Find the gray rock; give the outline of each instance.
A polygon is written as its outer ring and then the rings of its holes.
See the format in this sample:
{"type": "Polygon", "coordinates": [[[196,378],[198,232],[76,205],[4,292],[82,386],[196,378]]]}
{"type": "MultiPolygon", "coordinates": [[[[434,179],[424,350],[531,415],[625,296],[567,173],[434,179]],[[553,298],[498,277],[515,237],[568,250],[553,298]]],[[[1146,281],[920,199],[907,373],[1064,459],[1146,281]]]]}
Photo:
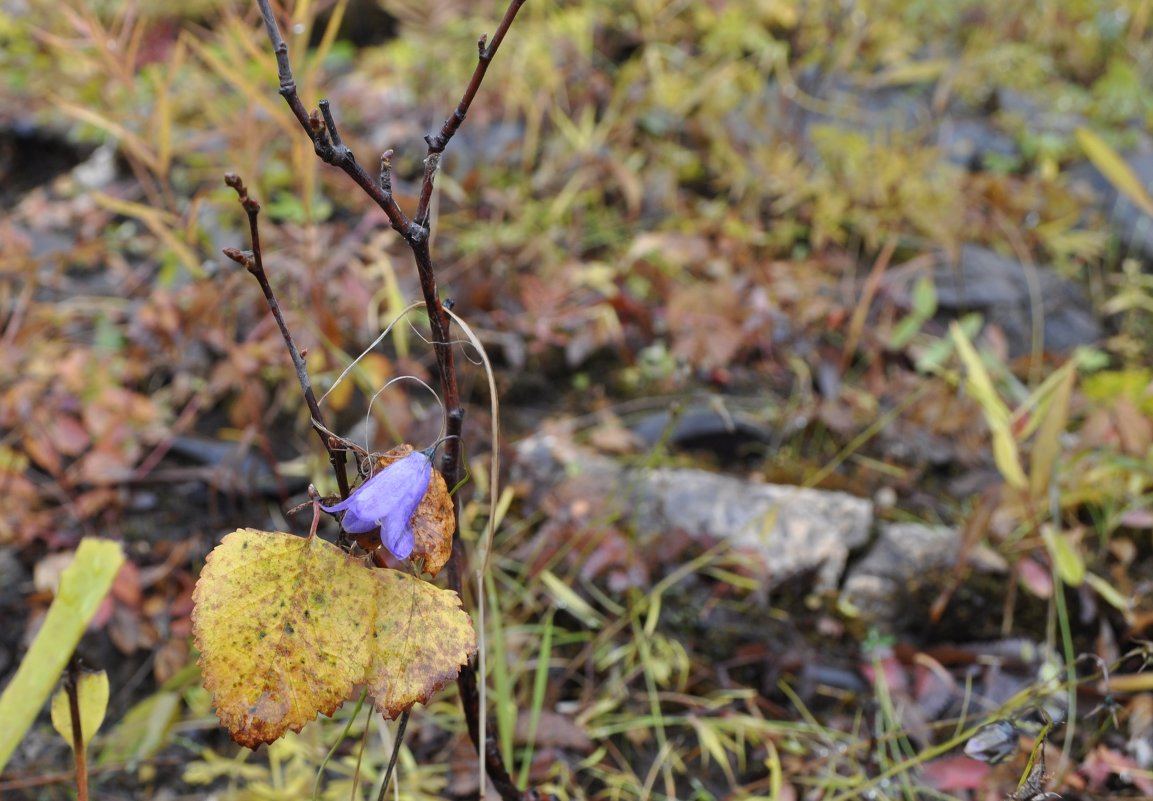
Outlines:
{"type": "Polygon", "coordinates": [[[923,87],[870,85],[841,77],[826,87],[813,87],[827,113],[823,114],[800,107],[793,109],[804,144],[802,152],[809,163],[820,163],[811,136],[813,127],[819,125],[861,132],[872,142],[915,141],[935,145],[952,164],[971,170],[983,169],[993,162],[1012,163],[1021,157],[1016,138],[980,109],[967,107],[959,103],[943,109],[935,109],[932,94],[923,87]]]}
{"type": "Polygon", "coordinates": [[[747,414],[731,411],[722,406],[716,407],[703,405],[688,408],[680,412],[668,410],[648,414],[630,424],[630,429],[650,448],[662,443],[675,450],[710,452],[730,463],[753,453],[763,453],[772,441],[772,432],[747,414]]]}
{"type": "Polygon", "coordinates": [[[1045,93],[1020,91],[1005,87],[998,87],[996,94],[997,117],[1001,124],[1014,130],[1027,131],[1034,135],[1048,134],[1063,138],[1072,137],[1077,129],[1088,124],[1088,120],[1084,115],[1072,110],[1062,110],[1059,103],[1045,93]]]}
{"type": "Polygon", "coordinates": [[[15,660],[19,639],[17,632],[23,627],[24,613],[16,613],[15,608],[23,606],[22,599],[24,594],[30,591],[31,576],[10,547],[0,548],[0,612],[4,615],[12,633],[10,641],[0,643],[0,680],[4,679],[15,660]]]}
{"type": "Polygon", "coordinates": [[[660,469],[627,474],[634,504],[633,520],[639,532],[656,535],[673,529],[730,542],[733,546],[759,559],[768,576],[773,580],[815,570],[818,591],[834,588],[843,573],[849,552],[867,542],[872,519],[872,502],[843,493],[780,485],[761,484],[693,469],[660,469]]]}
{"type": "Polygon", "coordinates": [[[987,118],[947,114],[942,117],[936,130],[936,144],[951,162],[972,171],[984,169],[991,163],[999,160],[1003,163],[1011,163],[1020,158],[1020,151],[1014,138],[1003,131],[987,118]]]}
{"type": "Polygon", "coordinates": [[[810,571],[816,575],[816,591],[834,589],[846,565],[849,552],[867,542],[872,521],[872,502],[842,493],[758,483],[695,469],[632,469],[578,447],[562,437],[545,434],[530,438],[519,445],[513,479],[529,485],[530,495],[540,506],[549,506],[548,497],[572,497],[577,494],[603,518],[630,525],[642,540],[657,543],[662,536],[675,531],[701,538],[706,544],[726,540],[750,558],[772,582],[810,571]]]}
{"type": "MultiPolygon", "coordinates": [[[[954,319],[968,312],[980,312],[987,323],[995,324],[1004,332],[1011,358],[1030,353],[1034,322],[1033,303],[1040,301],[1040,321],[1043,325],[1042,342],[1044,351],[1057,354],[1067,353],[1078,346],[1092,344],[1103,336],[1102,326],[1094,315],[1089,300],[1079,285],[1061,276],[1048,266],[1028,266],[984,247],[965,245],[955,260],[941,252],[931,270],[937,294],[939,318],[954,319]]],[[[898,294],[908,293],[919,272],[897,270],[887,285],[898,294]]]]}
{"type": "Polygon", "coordinates": [[[858,611],[860,621],[885,633],[901,631],[910,614],[926,615],[926,609],[909,604],[909,596],[929,586],[938,586],[942,575],[955,565],[960,544],[960,533],[952,528],[927,526],[913,523],[881,524],[879,537],[866,556],[849,570],[842,589],[841,600],[858,611]]]}

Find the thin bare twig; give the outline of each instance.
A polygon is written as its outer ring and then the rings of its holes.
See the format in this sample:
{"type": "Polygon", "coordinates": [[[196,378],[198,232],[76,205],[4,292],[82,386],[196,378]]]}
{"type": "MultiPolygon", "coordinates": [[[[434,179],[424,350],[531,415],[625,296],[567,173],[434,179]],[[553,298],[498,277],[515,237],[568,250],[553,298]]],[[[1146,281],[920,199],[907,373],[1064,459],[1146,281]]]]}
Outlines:
{"type": "Polygon", "coordinates": [[[299,97],[289,58],[287,45],[282,36],[268,0],[258,0],[265,27],[272,44],[277,62],[280,93],[312,142],[316,153],[323,161],[342,170],[352,178],[387,215],[393,227],[408,241],[427,235],[427,231],[420,231],[400,208],[390,192],[385,192],[357,162],[353,153],[341,140],[327,99],[320,102],[321,113],[308,113],[299,97]]]}
{"type": "MultiPolygon", "coordinates": [[[[428,173],[428,162],[444,151],[450,141],[463,122],[468,110],[480,87],[489,66],[525,0],[512,0],[507,9],[491,40],[484,34],[477,41],[478,61],[468,85],[454,113],[446,119],[438,133],[425,136],[429,154],[426,158],[426,175],[414,220],[419,225],[427,227],[432,190],[432,177],[428,173]]],[[[433,175],[439,157],[433,161],[433,175]]]]}
{"type": "Polygon", "coordinates": [[[89,786],[86,756],[86,743],[83,737],[83,730],[80,712],[79,683],[81,674],[79,658],[73,654],[64,683],[69,702],[70,721],[72,732],[72,745],[75,764],[78,801],[89,801],[89,786]]]}
{"type": "Polygon", "coordinates": [[[342,498],[346,498],[350,492],[347,476],[345,451],[330,437],[312,387],[303,356],[297,347],[285,321],[275,294],[269,282],[264,268],[258,227],[259,203],[248,195],[247,188],[241,179],[235,174],[226,174],[225,183],[236,191],[249,220],[252,251],[244,252],[234,248],[224,248],[224,254],[247,269],[258,281],[279,328],[295,368],[299,383],[312,416],[313,425],[329,456],[342,498]]]}
{"type": "Polygon", "coordinates": [[[400,717],[392,751],[386,770],[384,780],[381,786],[378,801],[385,801],[387,796],[387,792],[395,767],[403,740],[404,733],[410,716],[408,710],[405,710],[400,717]]]}

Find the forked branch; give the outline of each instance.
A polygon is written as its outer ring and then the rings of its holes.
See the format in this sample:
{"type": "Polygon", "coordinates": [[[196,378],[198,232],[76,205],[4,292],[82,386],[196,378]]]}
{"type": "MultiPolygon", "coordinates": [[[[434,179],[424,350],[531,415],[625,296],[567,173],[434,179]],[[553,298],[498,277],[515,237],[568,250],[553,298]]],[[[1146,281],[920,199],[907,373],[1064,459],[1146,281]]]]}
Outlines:
{"type": "MultiPolygon", "coordinates": [[[[451,341],[449,319],[441,303],[429,244],[431,199],[442,153],[464,120],[491,63],[525,0],[512,0],[491,40],[482,35],[477,44],[477,65],[457,107],[437,133],[426,136],[425,170],[416,211],[411,219],[399,208],[392,191],[392,149],[381,155],[378,178],[370,177],[340,136],[329,102],[321,99],[317,111],[308,112],[300,99],[286,44],[268,0],[257,0],[277,62],[280,92],[323,161],[344,171],[385,213],[394,229],[403,237],[413,253],[428,314],[444,404],[446,431],[450,436],[445,442],[440,468],[449,487],[458,485],[461,473],[460,435],[465,411],[461,405],[451,341]]],[[[478,679],[471,665],[464,666],[457,680],[470,736],[484,760],[487,773],[504,801],[515,801],[537,797],[533,791],[523,792],[517,788],[504,764],[494,733],[490,730],[481,738],[478,679]]],[[[459,593],[462,589],[462,550],[459,538],[459,495],[452,496],[458,525],[446,573],[450,587],[459,593]]]]}

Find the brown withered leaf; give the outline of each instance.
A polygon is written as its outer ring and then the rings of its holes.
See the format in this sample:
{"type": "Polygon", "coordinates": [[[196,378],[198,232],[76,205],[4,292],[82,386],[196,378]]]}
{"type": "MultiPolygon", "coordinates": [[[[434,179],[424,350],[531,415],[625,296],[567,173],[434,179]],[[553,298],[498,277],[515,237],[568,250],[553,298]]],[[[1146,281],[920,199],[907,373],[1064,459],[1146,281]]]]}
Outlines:
{"type": "Polygon", "coordinates": [[[745,336],[742,325],[747,313],[737,292],[725,283],[702,284],[681,287],[673,293],[668,305],[668,327],[673,339],[673,351],[676,356],[699,368],[710,369],[730,365],[744,343],[745,336]]]}
{"type": "Polygon", "coordinates": [[[455,520],[452,502],[445,482],[439,471],[433,469],[427,492],[417,508],[412,521],[414,540],[413,557],[424,559],[424,570],[435,577],[451,557],[453,534],[455,530],[455,520]]]}
{"type": "MultiPolygon", "coordinates": [[[[428,489],[414,513],[411,523],[414,537],[414,546],[411,558],[424,560],[423,568],[431,576],[435,577],[447,562],[451,554],[453,535],[455,531],[455,516],[451,497],[443,477],[438,470],[432,469],[428,489]]],[[[414,452],[413,445],[403,444],[392,449],[378,457],[378,471],[414,452]]],[[[379,537],[374,533],[366,539],[372,540],[368,551],[379,547],[379,537]]],[[[358,537],[358,543],[365,545],[365,538],[358,537]]]]}

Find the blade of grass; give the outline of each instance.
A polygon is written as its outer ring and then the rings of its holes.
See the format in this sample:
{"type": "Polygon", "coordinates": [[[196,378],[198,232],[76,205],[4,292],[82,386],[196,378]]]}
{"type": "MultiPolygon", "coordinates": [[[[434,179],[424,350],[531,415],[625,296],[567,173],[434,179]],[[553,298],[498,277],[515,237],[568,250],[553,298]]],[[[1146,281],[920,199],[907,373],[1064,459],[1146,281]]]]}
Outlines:
{"type": "Polygon", "coordinates": [[[175,216],[147,205],[117,198],[102,192],[93,192],[91,197],[103,208],[138,220],[171,251],[175,254],[189,274],[197,278],[206,277],[200,261],[191,248],[174,233],[178,221],[175,216]]]}
{"type": "Polygon", "coordinates": [[[536,735],[545,698],[549,683],[549,673],[554,626],[554,609],[550,608],[541,626],[541,639],[537,655],[537,665],[534,677],[528,725],[520,773],[517,781],[519,789],[526,790],[529,780],[536,735]]]}
{"type": "Polygon", "coordinates": [[[97,111],[70,102],[59,96],[51,96],[54,105],[60,110],[78,120],[96,127],[118,140],[126,152],[137,159],[156,175],[161,175],[159,159],[145,141],[122,125],[97,111]]]}
{"type": "Polygon", "coordinates": [[[1061,449],[1061,438],[1067,428],[1069,417],[1069,408],[1076,375],[1075,370],[1075,362],[1071,361],[1058,371],[1056,384],[1053,389],[1052,396],[1044,413],[1030,457],[1030,492],[1033,499],[1042,499],[1047,495],[1054,468],[1057,464],[1061,449]]]}
{"type": "Polygon", "coordinates": [[[950,333],[966,371],[965,386],[981,407],[992,436],[995,463],[1006,482],[1015,489],[1028,489],[1028,483],[1023,470],[1017,444],[1010,426],[1009,410],[996,391],[987,368],[961,327],[954,322],[950,327],[950,333]]]}
{"type": "Polygon", "coordinates": [[[1058,778],[1058,784],[1068,765],[1076,729],[1077,690],[1078,684],[1076,669],[1077,661],[1069,614],[1065,599],[1065,589],[1061,575],[1055,564],[1052,569],[1057,621],[1065,663],[1066,681],[1066,704],[1069,711],[1061,753],[1060,760],[1054,772],[1058,778]]]}
{"type": "Polygon", "coordinates": [[[843,375],[847,370],[857,349],[874,298],[880,286],[882,278],[890,263],[898,243],[898,238],[892,235],[886,241],[874,263],[867,278],[851,317],[845,342],[842,349],[839,371],[843,375]]]}
{"type": "Polygon", "coordinates": [[[507,764],[512,765],[514,734],[518,705],[513,694],[514,681],[510,675],[506,639],[503,634],[503,615],[492,574],[486,574],[484,578],[486,591],[489,601],[487,628],[491,629],[492,636],[486,644],[489,657],[490,677],[481,674],[482,686],[491,678],[497,718],[498,731],[502,756],[507,764]]]}
{"type": "Polygon", "coordinates": [[[367,696],[367,691],[362,691],[356,706],[349,718],[342,733],[327,753],[318,767],[312,795],[312,801],[318,801],[319,797],[321,779],[328,764],[348,735],[354,722],[362,707],[367,696]]]}
{"type": "MultiPolygon", "coordinates": [[[[641,610],[635,609],[630,617],[635,641],[639,651],[650,715],[653,722],[653,729],[659,749],[650,770],[650,777],[654,780],[658,767],[664,779],[666,794],[669,798],[676,798],[675,784],[670,761],[667,757],[671,756],[672,743],[668,738],[654,670],[652,651],[650,645],[650,635],[644,631],[638,618],[641,610]]],[[[646,779],[646,785],[651,792],[651,783],[646,779]]]]}
{"type": "Polygon", "coordinates": [[[1078,142],[1088,158],[1115,188],[1140,208],[1148,215],[1153,216],[1153,200],[1135,173],[1116,151],[1099,136],[1088,128],[1078,128],[1075,133],[1078,142]]]}
{"type": "Polygon", "coordinates": [[[108,540],[86,538],[81,541],[72,563],[62,574],[59,590],[32,645],[22,660],[16,673],[0,697],[0,718],[4,723],[0,730],[0,771],[5,766],[15,748],[40,711],[90,621],[110,589],[112,582],[124,561],[124,556],[120,544],[108,540]]]}

